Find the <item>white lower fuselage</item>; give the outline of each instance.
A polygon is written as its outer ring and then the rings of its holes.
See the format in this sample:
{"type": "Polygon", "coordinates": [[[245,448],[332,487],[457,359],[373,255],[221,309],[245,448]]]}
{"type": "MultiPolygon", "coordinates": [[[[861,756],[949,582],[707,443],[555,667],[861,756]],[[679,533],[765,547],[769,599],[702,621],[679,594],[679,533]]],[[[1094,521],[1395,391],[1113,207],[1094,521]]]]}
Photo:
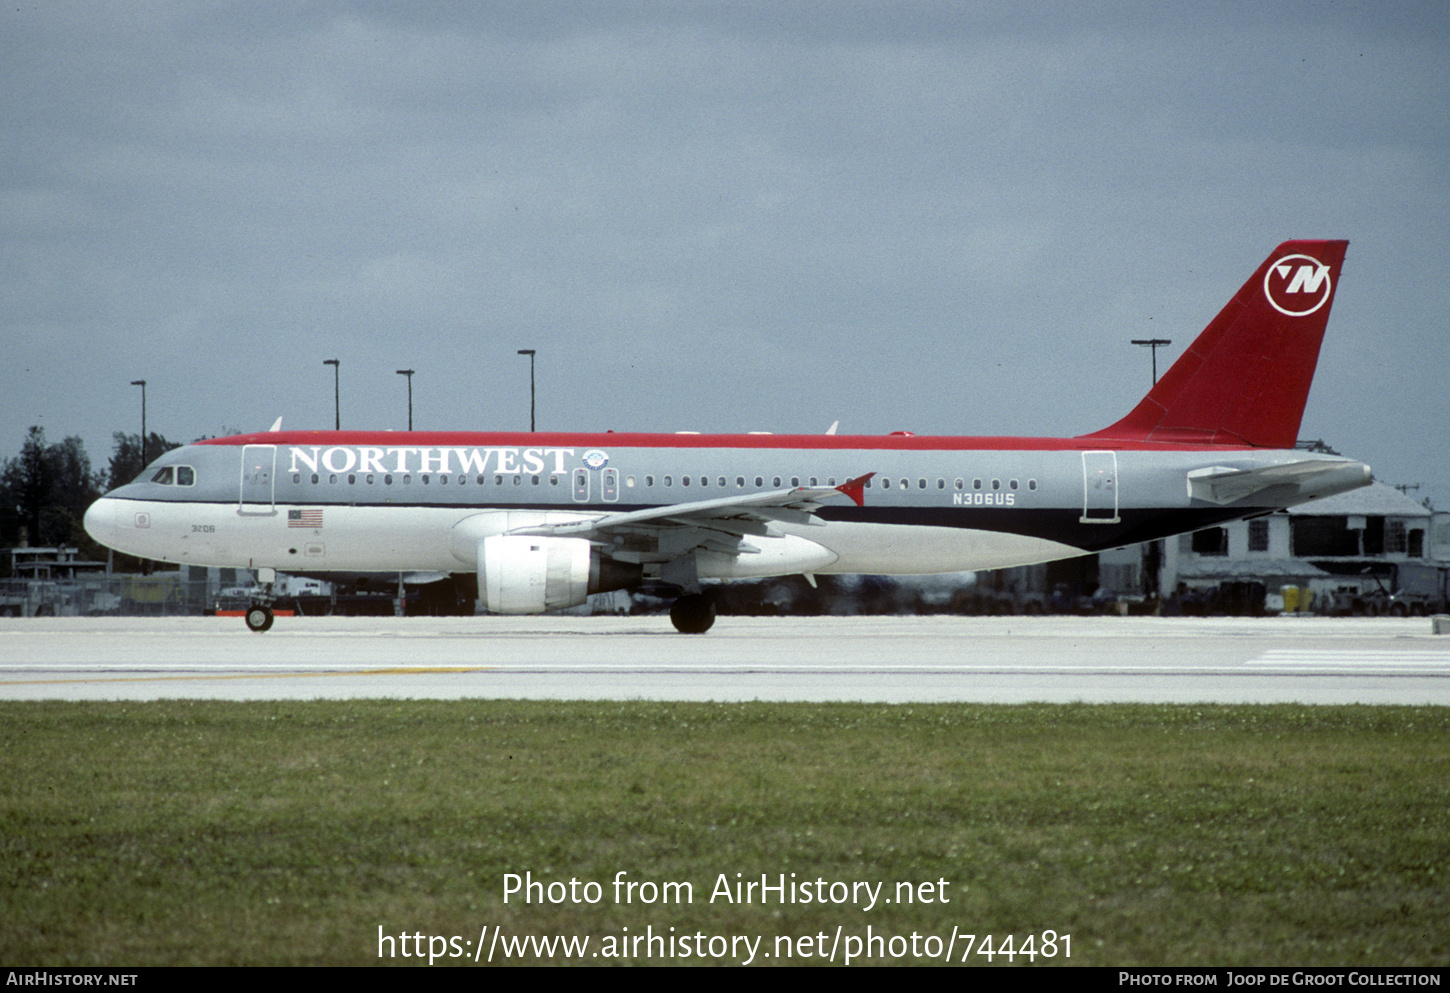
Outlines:
{"type": "MultiPolygon", "coordinates": [[[[572,512],[542,513],[419,507],[328,507],[322,528],[287,527],[287,512],[303,508],[279,505],[272,516],[239,515],[234,506],[109,499],[86,516],[92,534],[110,536],[109,545],[137,557],[174,563],[253,568],[270,567],[292,572],[472,572],[474,548],[480,538],[509,531],[510,523],[583,519],[572,512]]],[[[1088,550],[1025,535],[975,529],[834,521],[824,526],[776,524],[781,536],[754,539],[760,552],[749,555],[700,554],[700,578],[748,578],[796,573],[909,575],[1004,567],[1081,555],[1088,550]]]]}

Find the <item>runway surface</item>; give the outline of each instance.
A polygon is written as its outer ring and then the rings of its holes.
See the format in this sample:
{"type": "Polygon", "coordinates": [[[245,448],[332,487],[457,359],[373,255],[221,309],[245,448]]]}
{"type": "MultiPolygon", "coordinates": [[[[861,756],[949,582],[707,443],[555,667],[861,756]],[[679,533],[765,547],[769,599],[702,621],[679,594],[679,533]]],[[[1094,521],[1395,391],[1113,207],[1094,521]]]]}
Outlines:
{"type": "Polygon", "coordinates": [[[706,636],[678,635],[665,617],[280,618],[270,632],[255,635],[237,618],[77,618],[0,620],[0,699],[210,699],[419,698],[1048,702],[1400,703],[1450,705],[1450,636],[1432,636],[1430,620],[1286,618],[1238,619],[939,617],[799,618],[722,617],[706,636]]]}

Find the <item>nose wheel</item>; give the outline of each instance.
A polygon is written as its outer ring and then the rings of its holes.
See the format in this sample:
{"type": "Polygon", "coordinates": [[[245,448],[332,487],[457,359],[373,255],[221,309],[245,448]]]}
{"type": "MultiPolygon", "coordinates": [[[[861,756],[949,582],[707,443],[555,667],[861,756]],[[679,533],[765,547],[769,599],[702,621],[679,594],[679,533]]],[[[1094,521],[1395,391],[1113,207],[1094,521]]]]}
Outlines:
{"type": "Polygon", "coordinates": [[[671,621],[679,632],[689,634],[698,634],[706,632],[713,625],[716,615],[713,603],[705,594],[688,594],[677,599],[670,609],[671,621]]]}
{"type": "Polygon", "coordinates": [[[272,625],[274,620],[274,613],[270,607],[262,604],[253,604],[246,612],[245,621],[249,629],[259,633],[267,631],[272,625]]]}

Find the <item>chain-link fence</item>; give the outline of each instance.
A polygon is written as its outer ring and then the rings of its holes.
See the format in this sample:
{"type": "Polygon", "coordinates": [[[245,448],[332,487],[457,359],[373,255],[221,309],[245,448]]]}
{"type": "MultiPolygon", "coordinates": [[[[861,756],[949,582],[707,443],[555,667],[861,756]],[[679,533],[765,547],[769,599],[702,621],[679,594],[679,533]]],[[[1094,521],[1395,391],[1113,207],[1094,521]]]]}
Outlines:
{"type": "Polygon", "coordinates": [[[199,615],[216,606],[208,600],[206,580],[183,580],[179,574],[152,576],[100,576],[71,579],[0,579],[0,616],[19,617],[55,616],[171,616],[199,615]]]}

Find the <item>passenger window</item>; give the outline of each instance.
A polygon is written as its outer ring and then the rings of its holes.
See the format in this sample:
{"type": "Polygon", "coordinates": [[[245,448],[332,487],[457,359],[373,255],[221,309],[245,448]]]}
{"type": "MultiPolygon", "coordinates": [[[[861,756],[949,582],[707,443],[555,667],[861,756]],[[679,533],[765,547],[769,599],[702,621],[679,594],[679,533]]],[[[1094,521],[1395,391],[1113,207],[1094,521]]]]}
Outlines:
{"type": "Polygon", "coordinates": [[[1001,483],[999,479],[992,479],[992,490],[997,491],[1001,489],[1001,483]]]}
{"type": "Polygon", "coordinates": [[[1016,491],[1019,487],[1019,483],[1017,479],[1011,479],[1009,482],[1010,489],[1016,491]]]}
{"type": "Polygon", "coordinates": [[[1028,489],[1034,492],[1037,488],[1037,481],[1034,479],[1029,479],[1028,484],[1028,489]]]}
{"type": "Polygon", "coordinates": [[[636,478],[632,475],[627,475],[625,478],[625,484],[627,488],[632,488],[636,486],[636,478]]]}
{"type": "Polygon", "coordinates": [[[964,480],[961,478],[956,478],[954,481],[954,488],[959,491],[964,489],[964,480]]]}
{"type": "Polygon", "coordinates": [[[755,486],[758,488],[762,488],[764,484],[763,476],[756,476],[755,479],[755,486]]]}
{"type": "Polygon", "coordinates": [[[924,478],[919,478],[918,487],[920,489],[927,489],[927,480],[924,478]]]}
{"type": "Polygon", "coordinates": [[[973,480],[973,489],[979,491],[982,489],[982,480],[979,478],[973,480]]]}
{"type": "Polygon", "coordinates": [[[314,485],[318,484],[319,480],[319,474],[313,473],[310,477],[311,484],[314,485]]]}
{"type": "Polygon", "coordinates": [[[736,484],[737,488],[745,488],[745,477],[737,477],[736,484]]]}

